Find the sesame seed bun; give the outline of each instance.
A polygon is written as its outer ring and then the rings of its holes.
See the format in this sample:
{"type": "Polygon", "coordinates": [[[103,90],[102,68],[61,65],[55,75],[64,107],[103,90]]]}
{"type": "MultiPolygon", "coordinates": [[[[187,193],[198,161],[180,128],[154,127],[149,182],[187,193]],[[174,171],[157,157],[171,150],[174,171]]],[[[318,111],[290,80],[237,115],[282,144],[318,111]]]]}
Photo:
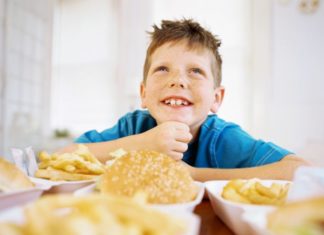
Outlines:
{"type": "Polygon", "coordinates": [[[321,197],[311,198],[289,203],[285,205],[280,207],[274,211],[269,214],[267,218],[268,222],[267,227],[273,234],[280,235],[307,234],[324,234],[324,196],[321,197]]]}
{"type": "Polygon", "coordinates": [[[0,192],[7,192],[30,188],[34,187],[34,185],[30,180],[27,175],[24,174],[18,167],[4,159],[4,158],[0,157],[0,192]]]}
{"type": "Polygon", "coordinates": [[[108,167],[102,178],[99,187],[102,192],[132,197],[138,192],[146,193],[148,203],[165,204],[188,202],[194,200],[197,194],[197,188],[192,179],[188,170],[179,162],[164,154],[153,151],[141,150],[139,151],[131,151],[121,157],[117,158],[112,165],[108,167]]]}

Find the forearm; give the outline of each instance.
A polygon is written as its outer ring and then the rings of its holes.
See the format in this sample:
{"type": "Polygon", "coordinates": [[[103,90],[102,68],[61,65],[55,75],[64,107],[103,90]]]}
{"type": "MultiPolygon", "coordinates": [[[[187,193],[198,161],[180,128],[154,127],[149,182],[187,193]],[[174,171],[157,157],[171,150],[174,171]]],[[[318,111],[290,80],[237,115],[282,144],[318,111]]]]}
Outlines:
{"type": "Polygon", "coordinates": [[[195,168],[191,169],[192,176],[195,180],[199,181],[218,180],[243,179],[257,178],[264,179],[273,179],[288,180],[292,180],[295,171],[299,166],[306,165],[310,164],[300,158],[292,156],[286,156],[285,158],[278,162],[270,164],[257,167],[248,168],[228,169],[199,168],[195,168]]]}
{"type": "MultiPolygon", "coordinates": [[[[137,134],[139,135],[133,135],[121,138],[115,140],[95,143],[87,143],[83,144],[86,145],[91,153],[98,158],[99,161],[104,162],[110,159],[111,158],[109,154],[110,153],[120,148],[122,148],[125,150],[136,150],[143,149],[145,148],[145,144],[144,139],[143,139],[141,134],[137,134]]],[[[56,152],[59,152],[57,153],[71,152],[77,149],[77,143],[70,145],[56,152]]]]}

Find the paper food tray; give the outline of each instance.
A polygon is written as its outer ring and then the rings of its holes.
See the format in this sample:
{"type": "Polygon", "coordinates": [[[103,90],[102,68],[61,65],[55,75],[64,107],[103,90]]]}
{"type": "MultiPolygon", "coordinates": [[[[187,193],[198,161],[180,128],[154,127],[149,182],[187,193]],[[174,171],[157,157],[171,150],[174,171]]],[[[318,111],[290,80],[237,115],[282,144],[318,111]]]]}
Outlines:
{"type": "MultiPolygon", "coordinates": [[[[294,175],[293,182],[287,196],[287,202],[296,202],[301,201],[308,200],[313,198],[324,197],[324,168],[319,167],[307,166],[302,166],[297,169],[294,175]]],[[[266,211],[245,211],[242,216],[242,218],[245,222],[249,224],[253,233],[259,235],[267,235],[272,233],[267,230],[267,217],[270,211],[266,211]]],[[[314,210],[323,210],[319,206],[318,208],[314,208],[314,210]]],[[[306,231],[303,232],[307,233],[306,231]]]]}
{"type": "Polygon", "coordinates": [[[91,180],[75,181],[53,181],[45,179],[35,177],[34,175],[38,168],[38,165],[36,160],[36,156],[31,146],[24,149],[12,148],[12,156],[16,165],[24,172],[28,175],[32,182],[36,184],[41,185],[48,188],[46,190],[47,193],[71,193],[78,189],[95,182],[96,179],[91,180]]]}
{"type": "Polygon", "coordinates": [[[28,177],[32,180],[31,181],[38,185],[41,185],[45,187],[49,187],[46,190],[47,193],[72,193],[76,190],[86,186],[95,182],[95,180],[72,181],[53,181],[39,178],[33,177],[28,177]]]}
{"type": "Polygon", "coordinates": [[[10,192],[0,193],[0,210],[2,210],[19,205],[23,205],[29,202],[33,201],[37,199],[41,196],[45,189],[38,187],[34,187],[36,188],[27,189],[16,191],[10,192]]]}
{"type": "MultiPolygon", "coordinates": [[[[246,204],[235,202],[230,201],[222,198],[221,194],[223,190],[223,187],[230,181],[224,180],[210,181],[204,183],[213,209],[216,215],[232,230],[237,234],[251,234],[249,235],[257,234],[255,229],[251,227],[251,223],[249,223],[243,218],[243,214],[248,212],[255,213],[266,213],[271,211],[275,209],[275,206],[261,205],[256,205],[246,204]]],[[[278,180],[259,180],[264,186],[269,186],[273,183],[281,184],[292,183],[290,181],[278,180]]]]}
{"type": "MultiPolygon", "coordinates": [[[[198,193],[196,197],[193,201],[185,203],[169,204],[152,204],[152,207],[168,212],[171,211],[193,211],[197,205],[201,202],[204,195],[204,184],[200,182],[195,182],[199,189],[198,193]]],[[[78,196],[82,196],[87,195],[93,193],[98,193],[95,190],[96,185],[95,184],[91,184],[74,192],[74,195],[78,196]]]]}
{"type": "Polygon", "coordinates": [[[248,224],[250,228],[251,234],[252,235],[269,235],[270,233],[267,229],[267,214],[270,212],[268,211],[245,211],[242,216],[242,220],[248,224]]]}
{"type": "MultiPolygon", "coordinates": [[[[200,219],[197,215],[190,213],[181,213],[177,212],[179,213],[172,213],[171,216],[178,218],[183,221],[186,227],[186,232],[183,234],[178,234],[181,235],[198,235],[200,230],[200,219]]],[[[24,219],[23,208],[21,207],[15,207],[7,210],[1,211],[0,212],[0,223],[5,222],[9,222],[17,224],[22,224],[24,223],[24,219]]]]}

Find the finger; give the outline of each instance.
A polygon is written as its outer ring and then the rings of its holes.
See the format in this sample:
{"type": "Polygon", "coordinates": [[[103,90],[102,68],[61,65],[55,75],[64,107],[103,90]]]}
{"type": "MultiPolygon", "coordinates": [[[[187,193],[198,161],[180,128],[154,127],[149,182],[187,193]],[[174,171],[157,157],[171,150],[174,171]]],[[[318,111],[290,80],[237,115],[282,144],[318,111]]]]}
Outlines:
{"type": "Polygon", "coordinates": [[[173,159],[177,161],[182,159],[183,157],[183,153],[175,151],[171,151],[169,155],[168,153],[169,156],[173,158],[173,159]]]}
{"type": "Polygon", "coordinates": [[[177,130],[180,130],[189,131],[190,129],[188,125],[184,123],[175,121],[168,121],[164,123],[162,123],[162,125],[166,125],[174,128],[177,130]]]}
{"type": "Polygon", "coordinates": [[[173,143],[172,147],[172,151],[183,153],[187,151],[188,147],[188,144],[186,143],[180,142],[177,142],[173,143]]]}
{"type": "Polygon", "coordinates": [[[179,122],[175,122],[175,128],[176,130],[180,130],[189,132],[190,130],[189,126],[187,124],[179,122]]]}
{"type": "Polygon", "coordinates": [[[192,138],[192,134],[190,132],[178,131],[177,130],[176,135],[175,137],[176,141],[187,143],[189,143],[192,138]]]}

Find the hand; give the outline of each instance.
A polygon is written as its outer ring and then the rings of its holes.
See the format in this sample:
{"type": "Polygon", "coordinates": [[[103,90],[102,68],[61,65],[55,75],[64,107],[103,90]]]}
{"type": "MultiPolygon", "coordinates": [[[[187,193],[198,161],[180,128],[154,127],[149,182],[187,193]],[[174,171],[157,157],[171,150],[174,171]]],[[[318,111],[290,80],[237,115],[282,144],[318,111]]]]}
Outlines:
{"type": "Polygon", "coordinates": [[[181,161],[182,165],[184,165],[188,170],[192,178],[195,179],[196,169],[198,169],[194,167],[183,161],[181,161]]]}
{"type": "Polygon", "coordinates": [[[148,148],[168,155],[176,160],[181,160],[184,152],[188,149],[188,144],[192,138],[189,127],[185,124],[179,122],[170,121],[163,123],[152,129],[142,134],[143,140],[145,144],[144,148],[148,148]]]}

